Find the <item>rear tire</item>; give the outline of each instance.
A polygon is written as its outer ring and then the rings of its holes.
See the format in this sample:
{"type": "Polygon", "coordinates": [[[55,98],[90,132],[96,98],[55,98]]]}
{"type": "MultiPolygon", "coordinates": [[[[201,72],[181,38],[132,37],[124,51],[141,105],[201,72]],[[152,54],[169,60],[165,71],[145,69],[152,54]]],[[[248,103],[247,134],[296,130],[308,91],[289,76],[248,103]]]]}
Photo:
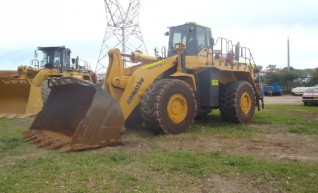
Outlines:
{"type": "Polygon", "coordinates": [[[194,119],[196,115],[196,110],[197,106],[194,93],[192,89],[186,82],[176,79],[162,79],[154,82],[148,89],[144,95],[141,102],[141,113],[145,126],[156,134],[160,133],[175,134],[181,133],[186,131],[192,126],[194,119]]]}
{"type": "Polygon", "coordinates": [[[255,96],[254,91],[250,83],[243,81],[233,81],[222,87],[220,97],[219,108],[221,112],[221,117],[225,120],[230,122],[239,123],[246,123],[250,122],[253,117],[255,109],[255,96]]]}

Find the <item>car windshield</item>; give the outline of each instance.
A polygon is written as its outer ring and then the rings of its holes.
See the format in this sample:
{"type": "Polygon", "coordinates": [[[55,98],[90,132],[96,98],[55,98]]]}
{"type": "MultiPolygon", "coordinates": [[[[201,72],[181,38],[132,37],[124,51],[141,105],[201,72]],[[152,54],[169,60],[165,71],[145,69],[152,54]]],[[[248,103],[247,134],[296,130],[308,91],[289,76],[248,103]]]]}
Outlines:
{"type": "Polygon", "coordinates": [[[318,93],[318,88],[311,88],[305,91],[308,93],[318,93]]]}

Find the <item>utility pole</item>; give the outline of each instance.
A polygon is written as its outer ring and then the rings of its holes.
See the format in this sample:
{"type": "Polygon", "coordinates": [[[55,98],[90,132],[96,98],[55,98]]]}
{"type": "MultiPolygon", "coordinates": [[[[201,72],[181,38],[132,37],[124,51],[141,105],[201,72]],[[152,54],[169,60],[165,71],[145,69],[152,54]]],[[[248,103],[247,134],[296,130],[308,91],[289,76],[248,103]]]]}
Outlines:
{"type": "Polygon", "coordinates": [[[106,31],[103,40],[98,59],[95,71],[98,75],[98,78],[103,77],[106,71],[108,62],[108,51],[113,48],[118,48],[124,53],[139,50],[147,54],[147,51],[139,25],[139,16],[140,0],[104,0],[107,24],[106,31]]]}
{"type": "Polygon", "coordinates": [[[289,39],[289,35],[287,38],[287,67],[289,73],[290,71],[290,50],[289,39]]]}

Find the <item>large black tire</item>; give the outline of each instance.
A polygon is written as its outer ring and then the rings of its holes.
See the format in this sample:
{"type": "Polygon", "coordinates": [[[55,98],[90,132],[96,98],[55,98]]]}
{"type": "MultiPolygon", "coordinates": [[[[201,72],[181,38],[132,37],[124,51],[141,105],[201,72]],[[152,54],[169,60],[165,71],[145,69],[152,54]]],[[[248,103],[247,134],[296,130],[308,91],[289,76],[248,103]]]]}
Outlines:
{"type": "Polygon", "coordinates": [[[151,130],[156,134],[160,133],[175,134],[181,133],[187,131],[192,125],[196,114],[196,110],[197,106],[194,93],[192,89],[186,82],[176,79],[162,79],[154,82],[147,90],[142,99],[141,104],[141,114],[144,123],[147,128],[151,130]]]}
{"type": "Polygon", "coordinates": [[[251,84],[245,81],[233,81],[222,87],[220,96],[219,107],[221,113],[221,117],[225,120],[230,122],[239,123],[246,123],[250,122],[253,117],[255,110],[255,94],[251,84]]]}

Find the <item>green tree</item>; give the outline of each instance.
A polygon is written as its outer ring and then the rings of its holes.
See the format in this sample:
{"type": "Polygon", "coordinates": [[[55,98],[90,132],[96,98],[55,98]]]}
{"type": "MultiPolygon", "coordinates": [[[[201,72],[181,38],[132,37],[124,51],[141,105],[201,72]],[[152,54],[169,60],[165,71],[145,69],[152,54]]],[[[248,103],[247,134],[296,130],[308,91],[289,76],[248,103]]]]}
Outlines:
{"type": "Polygon", "coordinates": [[[305,86],[306,82],[305,81],[306,77],[308,77],[308,71],[295,69],[291,67],[289,72],[287,68],[286,68],[279,70],[278,70],[274,72],[270,72],[266,73],[264,77],[263,77],[265,84],[269,85],[275,82],[281,86],[283,86],[285,94],[290,92],[292,88],[299,86],[305,86]]]}
{"type": "Polygon", "coordinates": [[[316,69],[312,70],[311,75],[310,73],[311,77],[308,84],[311,86],[316,85],[318,85],[318,68],[314,68],[316,69]]]}

